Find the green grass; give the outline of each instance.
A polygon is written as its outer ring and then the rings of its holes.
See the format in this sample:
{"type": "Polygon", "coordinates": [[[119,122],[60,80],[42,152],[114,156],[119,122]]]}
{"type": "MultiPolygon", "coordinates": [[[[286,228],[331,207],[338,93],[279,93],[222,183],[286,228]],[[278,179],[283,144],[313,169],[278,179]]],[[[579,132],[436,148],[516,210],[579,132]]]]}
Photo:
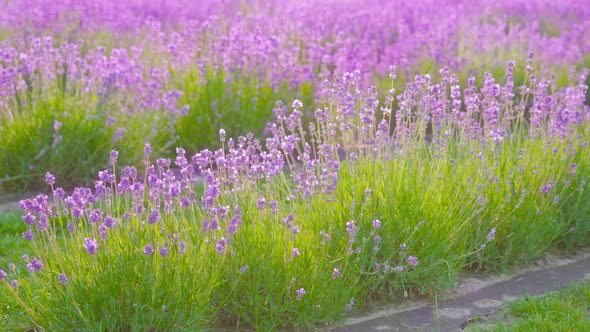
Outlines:
{"type": "Polygon", "coordinates": [[[173,87],[184,92],[179,104],[191,106],[187,115],[179,118],[176,123],[175,134],[179,136],[177,144],[192,152],[196,152],[204,148],[215,149],[220,148],[219,137],[219,130],[224,129],[228,137],[237,137],[252,133],[257,137],[263,137],[263,131],[267,123],[273,116],[272,111],[275,104],[278,100],[289,100],[298,99],[303,101],[308,111],[313,110],[315,91],[314,85],[310,83],[304,83],[299,87],[292,87],[284,82],[274,86],[264,79],[257,78],[251,74],[241,73],[228,74],[223,71],[207,70],[203,78],[196,70],[187,69],[179,73],[172,72],[173,87]]]}
{"type": "Polygon", "coordinates": [[[27,241],[22,241],[21,234],[26,231],[26,226],[21,218],[22,213],[18,212],[12,213],[0,213],[0,267],[4,268],[8,266],[9,263],[15,263],[21,260],[21,256],[29,247],[27,241]]]}
{"type": "Polygon", "coordinates": [[[508,303],[506,308],[501,315],[498,321],[487,324],[483,324],[482,327],[473,327],[469,329],[472,331],[520,331],[524,332],[533,331],[590,331],[590,282],[587,281],[569,286],[558,291],[535,297],[525,296],[517,301],[508,303]]]}

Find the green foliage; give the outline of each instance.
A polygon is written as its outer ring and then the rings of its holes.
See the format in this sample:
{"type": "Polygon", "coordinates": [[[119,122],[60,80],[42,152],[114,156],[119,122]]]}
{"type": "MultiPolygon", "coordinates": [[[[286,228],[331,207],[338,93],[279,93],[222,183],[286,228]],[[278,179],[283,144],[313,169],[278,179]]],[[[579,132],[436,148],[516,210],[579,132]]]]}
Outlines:
{"type": "Polygon", "coordinates": [[[220,148],[219,130],[224,129],[229,137],[235,137],[252,133],[261,138],[266,124],[272,117],[272,110],[277,100],[291,100],[295,98],[303,101],[311,111],[315,95],[315,87],[310,83],[304,83],[298,88],[294,88],[283,82],[276,86],[272,86],[269,82],[244,73],[235,73],[229,74],[219,70],[208,69],[203,78],[198,71],[189,69],[181,73],[172,73],[175,88],[184,92],[178,104],[190,106],[188,114],[179,118],[176,124],[176,133],[179,138],[177,144],[192,152],[205,148],[220,148]]]}

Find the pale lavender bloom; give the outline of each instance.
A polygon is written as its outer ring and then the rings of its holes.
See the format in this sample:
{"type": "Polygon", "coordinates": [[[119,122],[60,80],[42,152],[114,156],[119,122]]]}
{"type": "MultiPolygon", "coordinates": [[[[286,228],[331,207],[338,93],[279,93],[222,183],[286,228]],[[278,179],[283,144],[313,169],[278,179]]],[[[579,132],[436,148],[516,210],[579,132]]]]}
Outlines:
{"type": "Polygon", "coordinates": [[[64,273],[60,273],[58,277],[59,282],[64,285],[68,283],[68,279],[66,275],[64,273]]]}
{"type": "Polygon", "coordinates": [[[66,227],[69,232],[74,232],[75,228],[74,227],[74,223],[72,222],[68,222],[66,227]]]}
{"type": "Polygon", "coordinates": [[[354,306],[355,302],[353,298],[351,298],[351,300],[349,302],[345,307],[346,314],[347,313],[348,313],[352,311],[354,306]]]}
{"type": "Polygon", "coordinates": [[[162,257],[166,257],[168,252],[167,248],[166,247],[162,247],[159,251],[159,252],[162,257]]]}
{"type": "Polygon", "coordinates": [[[37,225],[37,229],[40,231],[42,231],[46,230],[49,226],[49,220],[47,216],[48,215],[42,214],[40,215],[40,219],[37,225]]]}
{"type": "Polygon", "coordinates": [[[379,235],[375,235],[374,237],[374,241],[376,245],[380,244],[381,242],[381,237],[379,235]]]}
{"type": "Polygon", "coordinates": [[[408,264],[411,266],[417,266],[419,262],[418,258],[414,256],[409,256],[407,259],[408,264]]]}
{"type": "Polygon", "coordinates": [[[148,218],[148,222],[149,224],[153,224],[159,221],[160,219],[160,214],[159,210],[154,210],[149,214],[148,218]]]}
{"type": "Polygon", "coordinates": [[[0,269],[0,280],[3,280],[7,275],[7,274],[4,270],[0,269]]]}
{"type": "Polygon", "coordinates": [[[127,129],[122,127],[117,129],[114,136],[113,135],[112,141],[113,143],[117,143],[127,131],[127,129]]]}
{"type": "Polygon", "coordinates": [[[98,227],[100,237],[104,240],[107,239],[107,233],[106,235],[107,227],[104,225],[106,224],[103,224],[98,227]]]}
{"type": "Polygon", "coordinates": [[[356,227],[354,221],[351,221],[346,223],[346,231],[350,234],[351,234],[355,233],[358,229],[357,225],[356,227]]]}
{"type": "Polygon", "coordinates": [[[396,266],[394,269],[394,271],[400,273],[398,272],[402,272],[404,271],[404,267],[402,266],[396,266]]]}
{"type": "Polygon", "coordinates": [[[338,268],[334,268],[332,272],[332,278],[335,279],[336,279],[341,277],[341,273],[339,269],[338,268]]]}
{"type": "Polygon", "coordinates": [[[116,164],[118,157],[119,152],[113,149],[113,150],[110,151],[109,161],[110,159],[111,164],[116,164]]]}
{"type": "Polygon", "coordinates": [[[552,187],[552,184],[550,183],[548,184],[547,184],[543,186],[542,186],[540,190],[542,194],[547,194],[551,191],[552,187]]]}
{"type": "Polygon", "coordinates": [[[222,238],[222,239],[216,243],[216,251],[220,254],[226,253],[225,252],[228,240],[223,237],[222,238]]]}
{"type": "Polygon", "coordinates": [[[488,233],[487,238],[488,241],[493,241],[495,240],[496,230],[495,228],[492,228],[490,232],[488,233]]]}
{"type": "Polygon", "coordinates": [[[226,133],[224,129],[220,129],[219,132],[220,143],[221,141],[222,143],[226,141],[226,133]]]}
{"type": "Polygon", "coordinates": [[[96,223],[100,222],[102,216],[102,212],[98,209],[93,209],[88,216],[90,223],[96,223]]]}
{"type": "Polygon", "coordinates": [[[372,223],[374,229],[379,229],[381,226],[381,221],[377,219],[378,220],[374,220],[372,223]]]}
{"type": "Polygon", "coordinates": [[[104,218],[104,225],[108,228],[114,228],[116,226],[116,222],[115,218],[111,217],[112,216],[108,216],[104,218]]]}
{"type": "Polygon", "coordinates": [[[257,203],[258,209],[263,210],[264,210],[266,205],[266,201],[264,197],[262,197],[258,199],[257,203]]]}
{"type": "Polygon", "coordinates": [[[291,227],[291,224],[294,219],[294,218],[293,214],[290,214],[286,216],[283,220],[284,224],[288,227],[291,227]]]}
{"type": "Polygon", "coordinates": [[[10,263],[8,266],[11,271],[15,271],[16,269],[15,265],[14,263],[10,263]]]}
{"type": "Polygon", "coordinates": [[[278,202],[276,201],[273,201],[269,202],[269,203],[271,207],[271,212],[272,214],[276,214],[278,211],[278,202]]]}
{"type": "Polygon", "coordinates": [[[92,255],[96,254],[96,253],[98,249],[98,245],[97,241],[93,238],[85,238],[84,243],[83,245],[87,252],[92,255]]]}
{"type": "Polygon", "coordinates": [[[56,188],[54,192],[56,198],[62,198],[62,200],[65,196],[65,191],[61,188],[56,188]]]}
{"type": "Polygon", "coordinates": [[[19,287],[19,285],[18,280],[15,279],[10,282],[11,287],[15,288],[15,289],[19,287]]]}
{"type": "Polygon", "coordinates": [[[301,299],[306,293],[305,289],[304,288],[300,288],[295,292],[297,293],[296,298],[297,301],[301,300],[301,299]]]}
{"type": "Polygon", "coordinates": [[[22,217],[22,218],[27,225],[33,225],[35,223],[36,217],[29,212],[27,212],[27,214],[22,217]]]}
{"type": "Polygon", "coordinates": [[[184,254],[186,253],[186,241],[185,243],[184,241],[179,244],[179,254],[183,255],[184,254]]]}
{"type": "Polygon", "coordinates": [[[242,274],[246,273],[247,272],[249,268],[248,265],[245,265],[239,268],[239,273],[242,274]]]}
{"type": "Polygon", "coordinates": [[[143,252],[146,256],[149,256],[153,254],[154,250],[151,244],[148,244],[144,247],[143,252]]]}
{"type": "Polygon", "coordinates": [[[48,172],[45,175],[45,182],[49,185],[51,186],[55,184],[55,178],[53,174],[48,172]]]}
{"type": "Polygon", "coordinates": [[[189,198],[186,196],[182,196],[180,204],[183,207],[189,207],[191,203],[189,198]]]}
{"type": "Polygon", "coordinates": [[[294,258],[300,255],[300,252],[298,248],[293,248],[292,251],[292,257],[294,258]]]}
{"type": "Polygon", "coordinates": [[[22,238],[24,238],[24,239],[29,241],[33,240],[34,236],[31,230],[29,230],[27,231],[22,233],[22,238]]]}
{"type": "Polygon", "coordinates": [[[329,241],[331,239],[330,235],[329,235],[323,231],[320,231],[320,235],[321,235],[324,241],[329,241]]]}
{"type": "Polygon", "coordinates": [[[144,150],[144,155],[146,158],[150,156],[152,151],[150,143],[145,143],[144,150]]]}
{"type": "Polygon", "coordinates": [[[41,271],[43,268],[43,264],[37,259],[39,258],[34,257],[27,265],[28,270],[32,273],[39,271],[41,271]]]}

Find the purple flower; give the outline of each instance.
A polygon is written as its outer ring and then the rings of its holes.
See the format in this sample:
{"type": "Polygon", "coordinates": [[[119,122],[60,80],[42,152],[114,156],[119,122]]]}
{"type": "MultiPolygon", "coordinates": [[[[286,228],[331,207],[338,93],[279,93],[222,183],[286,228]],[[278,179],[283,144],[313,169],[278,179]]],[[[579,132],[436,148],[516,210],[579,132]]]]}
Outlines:
{"type": "Polygon", "coordinates": [[[3,280],[7,275],[7,274],[4,270],[0,269],[0,280],[3,280]]]}
{"type": "Polygon", "coordinates": [[[297,301],[301,300],[301,299],[306,293],[305,289],[303,288],[299,288],[296,292],[297,296],[296,294],[296,299],[297,301]]]}
{"type": "Polygon", "coordinates": [[[347,305],[345,307],[345,311],[348,313],[353,310],[353,309],[355,302],[353,298],[351,298],[351,299],[347,305]]]}
{"type": "Polygon", "coordinates": [[[168,252],[167,248],[166,247],[162,247],[159,251],[159,252],[162,257],[166,257],[168,252]]]}
{"type": "Polygon", "coordinates": [[[222,239],[216,243],[216,250],[219,254],[223,254],[225,252],[227,244],[228,241],[224,238],[222,236],[222,239]]]}
{"type": "Polygon", "coordinates": [[[58,279],[60,283],[64,285],[68,283],[68,279],[66,275],[64,273],[60,273],[58,276],[58,279]]]}
{"type": "Polygon", "coordinates": [[[45,182],[49,185],[51,186],[55,184],[55,179],[54,175],[48,172],[45,175],[45,182]]]}
{"type": "Polygon", "coordinates": [[[298,248],[293,248],[292,251],[292,257],[294,258],[300,255],[300,252],[298,248]]]}
{"type": "Polygon", "coordinates": [[[414,256],[409,256],[407,259],[408,264],[411,266],[417,266],[419,262],[418,258],[414,256]]]}
{"type": "Polygon", "coordinates": [[[33,225],[35,223],[36,217],[29,212],[27,212],[27,214],[22,217],[23,221],[28,225],[33,225]]]}
{"type": "Polygon", "coordinates": [[[220,129],[219,132],[220,142],[225,142],[226,138],[226,133],[224,129],[220,129]]]}
{"type": "Polygon", "coordinates": [[[98,231],[99,229],[99,234],[102,239],[105,240],[107,239],[107,233],[106,235],[107,227],[104,225],[106,224],[103,224],[99,226],[98,231]]]}
{"type": "Polygon", "coordinates": [[[258,209],[263,210],[264,210],[266,205],[266,201],[264,197],[262,197],[258,199],[257,203],[258,209]]]}
{"type": "Polygon", "coordinates": [[[58,198],[62,198],[62,200],[65,196],[65,191],[61,188],[56,188],[54,192],[55,197],[58,198]]]}
{"type": "Polygon", "coordinates": [[[110,216],[108,216],[104,218],[104,225],[108,228],[114,228],[116,224],[116,220],[112,217],[110,216]]]}
{"type": "Polygon", "coordinates": [[[66,227],[69,232],[74,232],[75,228],[74,227],[74,223],[72,222],[68,222],[66,227]]]}
{"type": "Polygon", "coordinates": [[[26,240],[31,241],[34,237],[34,236],[31,230],[29,230],[23,233],[22,234],[22,238],[24,238],[26,240]]]}
{"type": "Polygon", "coordinates": [[[91,223],[96,223],[100,222],[102,216],[102,212],[98,209],[95,209],[91,211],[88,217],[89,217],[90,224],[91,223]]]}
{"type": "Polygon", "coordinates": [[[346,231],[350,234],[351,234],[355,233],[358,229],[357,225],[356,227],[354,221],[351,221],[346,223],[346,231]]]}
{"type": "Polygon", "coordinates": [[[396,266],[394,269],[395,272],[402,272],[404,271],[404,267],[402,266],[396,266]]]}
{"type": "Polygon", "coordinates": [[[339,269],[338,268],[334,268],[332,272],[332,278],[335,279],[336,279],[341,277],[341,273],[339,269]]]}
{"type": "Polygon", "coordinates": [[[16,269],[15,265],[14,263],[10,263],[8,266],[11,271],[15,271],[16,269]]]}
{"type": "Polygon", "coordinates": [[[543,186],[542,186],[540,190],[542,194],[547,194],[551,191],[552,187],[552,184],[550,183],[548,184],[547,184],[543,186]]]}
{"type": "Polygon", "coordinates": [[[381,242],[381,237],[379,235],[375,235],[374,237],[374,241],[376,245],[380,244],[381,242]]]}
{"type": "Polygon", "coordinates": [[[113,150],[110,151],[109,161],[110,159],[111,164],[116,164],[118,157],[119,152],[113,149],[113,150]]]}
{"type": "Polygon", "coordinates": [[[144,154],[146,158],[150,156],[152,151],[150,143],[145,143],[144,150],[144,154]]]}
{"type": "Polygon", "coordinates": [[[247,272],[249,268],[248,265],[245,265],[239,268],[239,273],[242,274],[246,273],[247,272]]]}
{"type": "Polygon", "coordinates": [[[19,287],[19,285],[18,280],[14,279],[16,280],[12,280],[10,283],[11,287],[15,288],[15,289],[19,287]]]}
{"type": "Polygon", "coordinates": [[[153,254],[154,250],[151,244],[148,244],[144,247],[143,252],[146,256],[149,256],[153,254]]]}
{"type": "Polygon", "coordinates": [[[47,215],[43,214],[41,214],[40,217],[40,219],[37,225],[38,230],[41,231],[46,230],[49,226],[49,221],[47,215]]]}
{"type": "Polygon", "coordinates": [[[488,241],[493,241],[495,240],[496,230],[495,228],[492,228],[490,232],[488,233],[487,238],[488,241]]]}
{"type": "Polygon", "coordinates": [[[186,196],[182,196],[180,204],[183,207],[189,207],[191,203],[190,204],[190,199],[186,196]]]}
{"type": "Polygon", "coordinates": [[[43,265],[35,256],[27,265],[28,270],[32,273],[39,271],[40,271],[43,269],[43,265]]]}
{"type": "Polygon", "coordinates": [[[98,245],[97,241],[93,238],[85,238],[83,245],[85,249],[88,253],[88,254],[95,255],[98,249],[98,245]]]}
{"type": "Polygon", "coordinates": [[[379,220],[374,220],[372,223],[374,229],[376,230],[380,228],[381,226],[381,221],[379,220]]]}
{"type": "Polygon", "coordinates": [[[181,242],[179,245],[179,254],[181,254],[182,255],[186,253],[186,242],[181,242]]]}
{"type": "Polygon", "coordinates": [[[148,218],[148,222],[149,224],[153,224],[159,221],[160,219],[160,214],[159,210],[154,210],[149,214],[148,218]]]}

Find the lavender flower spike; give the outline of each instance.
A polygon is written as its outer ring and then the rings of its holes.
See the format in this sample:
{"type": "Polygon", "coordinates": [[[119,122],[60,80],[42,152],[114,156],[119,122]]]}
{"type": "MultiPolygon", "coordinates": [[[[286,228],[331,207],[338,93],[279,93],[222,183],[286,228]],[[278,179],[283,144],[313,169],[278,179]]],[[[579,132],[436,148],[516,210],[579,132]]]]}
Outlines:
{"type": "Polygon", "coordinates": [[[96,253],[98,249],[98,245],[97,241],[93,238],[86,238],[83,245],[87,252],[92,255],[96,254],[96,253]]]}

